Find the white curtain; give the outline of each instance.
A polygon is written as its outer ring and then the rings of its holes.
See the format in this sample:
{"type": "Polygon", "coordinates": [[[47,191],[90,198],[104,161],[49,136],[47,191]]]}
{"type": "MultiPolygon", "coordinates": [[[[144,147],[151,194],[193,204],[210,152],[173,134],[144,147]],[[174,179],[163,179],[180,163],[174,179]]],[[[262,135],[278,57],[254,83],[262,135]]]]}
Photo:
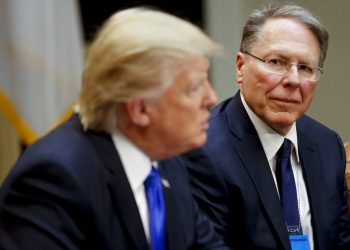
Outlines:
{"type": "Polygon", "coordinates": [[[31,143],[50,129],[68,114],[77,99],[80,86],[83,63],[83,46],[82,31],[78,3],[74,0],[0,0],[0,110],[15,128],[21,139],[27,144],[31,143]]]}

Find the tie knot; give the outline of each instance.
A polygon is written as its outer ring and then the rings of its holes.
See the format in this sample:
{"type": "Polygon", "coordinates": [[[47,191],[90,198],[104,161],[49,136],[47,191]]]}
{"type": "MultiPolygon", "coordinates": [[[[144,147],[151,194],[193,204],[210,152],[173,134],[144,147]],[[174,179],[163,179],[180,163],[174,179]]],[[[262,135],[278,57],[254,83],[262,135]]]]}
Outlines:
{"type": "Polygon", "coordinates": [[[277,154],[278,158],[289,158],[291,154],[291,141],[288,139],[284,139],[284,141],[282,145],[278,151],[277,154]]]}
{"type": "Polygon", "coordinates": [[[150,173],[146,179],[144,183],[144,186],[145,184],[146,188],[152,186],[156,185],[155,184],[155,183],[160,182],[160,176],[158,170],[154,167],[152,166],[151,172],[150,173]]]}

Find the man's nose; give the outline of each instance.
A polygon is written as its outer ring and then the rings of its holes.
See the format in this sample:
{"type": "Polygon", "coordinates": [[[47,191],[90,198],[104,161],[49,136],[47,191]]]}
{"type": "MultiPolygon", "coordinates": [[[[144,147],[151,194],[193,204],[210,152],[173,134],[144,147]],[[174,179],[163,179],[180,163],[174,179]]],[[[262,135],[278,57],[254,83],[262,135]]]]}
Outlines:
{"type": "Polygon", "coordinates": [[[206,106],[210,108],[211,107],[217,104],[218,102],[218,98],[216,92],[213,87],[211,83],[208,81],[207,80],[207,84],[206,99],[205,97],[206,101],[206,106]]]}
{"type": "Polygon", "coordinates": [[[300,78],[298,65],[295,64],[291,64],[289,69],[286,74],[289,83],[298,84],[300,84],[300,78]]]}

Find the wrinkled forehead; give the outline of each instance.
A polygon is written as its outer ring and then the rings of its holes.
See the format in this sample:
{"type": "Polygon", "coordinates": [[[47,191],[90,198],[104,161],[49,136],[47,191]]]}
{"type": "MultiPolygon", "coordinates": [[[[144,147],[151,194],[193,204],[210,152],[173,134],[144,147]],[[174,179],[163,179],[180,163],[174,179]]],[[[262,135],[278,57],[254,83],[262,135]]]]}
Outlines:
{"type": "Polygon", "coordinates": [[[307,26],[303,23],[297,20],[290,18],[272,18],[267,20],[261,27],[257,34],[255,44],[259,42],[262,39],[268,37],[280,38],[284,37],[288,37],[292,39],[297,39],[303,36],[312,37],[312,38],[317,46],[320,47],[320,44],[317,36],[312,29],[307,26]]]}
{"type": "Polygon", "coordinates": [[[299,22],[292,19],[281,18],[279,19],[271,19],[266,22],[262,27],[259,33],[255,42],[251,46],[251,51],[255,52],[260,51],[263,53],[267,51],[280,51],[283,55],[283,52],[308,57],[315,63],[319,62],[320,50],[320,45],[317,36],[308,28],[303,24],[299,22]]]}

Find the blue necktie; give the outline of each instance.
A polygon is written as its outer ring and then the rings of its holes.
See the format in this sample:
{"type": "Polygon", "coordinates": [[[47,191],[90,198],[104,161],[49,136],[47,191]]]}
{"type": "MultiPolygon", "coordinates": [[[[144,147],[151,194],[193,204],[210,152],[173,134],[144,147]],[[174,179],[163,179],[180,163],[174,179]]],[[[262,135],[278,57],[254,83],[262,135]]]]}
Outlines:
{"type": "Polygon", "coordinates": [[[165,220],[165,206],[162,189],[161,179],[159,173],[153,166],[151,172],[147,178],[144,183],[146,190],[146,195],[148,203],[150,220],[150,226],[151,248],[153,250],[165,250],[165,237],[166,233],[165,220]]]}
{"type": "Polygon", "coordinates": [[[300,220],[298,202],[295,182],[291,164],[290,160],[291,150],[291,141],[285,138],[281,147],[277,153],[276,168],[276,177],[279,191],[282,210],[287,227],[288,231],[290,235],[302,234],[302,230],[300,220]]]}

